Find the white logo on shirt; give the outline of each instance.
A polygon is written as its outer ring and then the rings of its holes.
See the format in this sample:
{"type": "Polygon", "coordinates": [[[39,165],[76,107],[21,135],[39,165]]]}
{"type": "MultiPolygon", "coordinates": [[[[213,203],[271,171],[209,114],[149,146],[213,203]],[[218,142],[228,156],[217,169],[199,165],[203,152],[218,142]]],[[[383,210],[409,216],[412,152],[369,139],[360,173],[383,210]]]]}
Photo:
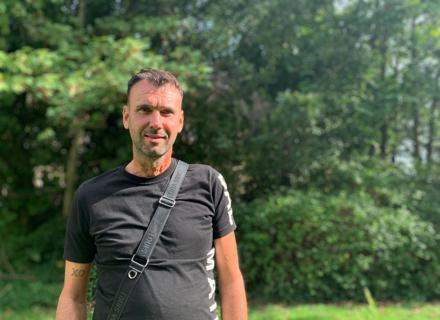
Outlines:
{"type": "Polygon", "coordinates": [[[213,248],[208,252],[207,257],[207,259],[206,270],[209,271],[214,269],[215,265],[214,257],[215,253],[215,248],[213,248]]]}
{"type": "MultiPolygon", "coordinates": [[[[214,269],[215,263],[214,257],[215,255],[215,248],[213,247],[207,254],[206,266],[206,270],[209,271],[214,269]]],[[[215,279],[213,279],[209,277],[207,277],[207,279],[210,289],[208,296],[209,299],[212,299],[214,295],[216,287],[215,279]]],[[[216,302],[214,300],[214,302],[209,308],[210,312],[214,312],[216,310],[217,306],[216,302]]]]}
{"type": "Polygon", "coordinates": [[[234,224],[233,215],[232,204],[229,192],[228,191],[226,182],[224,178],[220,173],[218,176],[218,178],[219,180],[224,189],[224,195],[227,199],[228,202],[227,207],[230,225],[232,225],[234,224]]]}
{"type": "Polygon", "coordinates": [[[208,296],[210,300],[211,299],[212,299],[215,292],[216,285],[215,280],[208,277],[207,279],[210,287],[210,292],[208,296]]]}

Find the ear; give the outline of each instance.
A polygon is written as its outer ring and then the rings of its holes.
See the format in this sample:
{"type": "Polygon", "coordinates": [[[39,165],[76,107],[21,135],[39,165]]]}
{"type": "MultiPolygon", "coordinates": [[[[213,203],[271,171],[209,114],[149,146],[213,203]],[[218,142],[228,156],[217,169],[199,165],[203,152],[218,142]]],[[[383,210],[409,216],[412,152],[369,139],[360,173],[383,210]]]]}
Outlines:
{"type": "Polygon", "coordinates": [[[127,129],[129,128],[128,124],[129,116],[129,107],[126,105],[124,105],[122,111],[122,119],[124,128],[127,129]]]}
{"type": "Polygon", "coordinates": [[[178,132],[180,133],[183,129],[184,125],[184,112],[185,111],[181,110],[181,113],[179,121],[180,123],[180,128],[178,132]]]}

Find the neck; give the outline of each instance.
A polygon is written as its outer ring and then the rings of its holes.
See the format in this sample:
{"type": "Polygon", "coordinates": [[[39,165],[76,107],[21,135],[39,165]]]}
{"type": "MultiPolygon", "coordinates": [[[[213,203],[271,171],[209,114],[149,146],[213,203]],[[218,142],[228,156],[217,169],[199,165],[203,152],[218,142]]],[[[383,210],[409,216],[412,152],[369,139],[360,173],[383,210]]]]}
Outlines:
{"type": "Polygon", "coordinates": [[[146,158],[142,159],[138,159],[135,156],[132,161],[126,166],[125,170],[131,174],[142,177],[154,177],[159,175],[168,169],[171,164],[172,158],[172,152],[171,150],[161,157],[157,159],[152,159],[146,158]]]}

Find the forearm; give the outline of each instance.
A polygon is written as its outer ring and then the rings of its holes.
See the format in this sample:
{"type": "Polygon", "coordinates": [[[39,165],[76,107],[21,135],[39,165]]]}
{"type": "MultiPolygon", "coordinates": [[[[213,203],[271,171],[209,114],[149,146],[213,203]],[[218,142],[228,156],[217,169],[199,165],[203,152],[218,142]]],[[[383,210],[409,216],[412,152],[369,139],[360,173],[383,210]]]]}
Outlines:
{"type": "Polygon", "coordinates": [[[82,299],[83,300],[76,300],[68,296],[62,292],[59,299],[57,308],[56,313],[56,320],[87,320],[86,307],[86,301],[82,299]]]}
{"type": "Polygon", "coordinates": [[[247,304],[244,283],[241,276],[233,281],[227,282],[223,282],[220,287],[221,307],[222,320],[248,320],[247,311],[247,304]]]}

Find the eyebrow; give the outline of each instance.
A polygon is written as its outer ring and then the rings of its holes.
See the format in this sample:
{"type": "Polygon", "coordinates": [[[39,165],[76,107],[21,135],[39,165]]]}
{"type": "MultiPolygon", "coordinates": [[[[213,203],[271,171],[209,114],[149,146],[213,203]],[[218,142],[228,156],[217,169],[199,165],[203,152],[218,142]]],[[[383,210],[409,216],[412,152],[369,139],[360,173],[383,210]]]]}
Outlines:
{"type": "Polygon", "coordinates": [[[137,110],[141,109],[142,108],[155,108],[154,106],[147,104],[141,104],[139,105],[138,105],[134,108],[137,110]]]}
{"type": "Polygon", "coordinates": [[[173,108],[169,106],[155,106],[147,104],[140,104],[135,107],[136,110],[138,110],[142,108],[156,109],[160,110],[171,111],[175,111],[174,108],[173,108]]]}

